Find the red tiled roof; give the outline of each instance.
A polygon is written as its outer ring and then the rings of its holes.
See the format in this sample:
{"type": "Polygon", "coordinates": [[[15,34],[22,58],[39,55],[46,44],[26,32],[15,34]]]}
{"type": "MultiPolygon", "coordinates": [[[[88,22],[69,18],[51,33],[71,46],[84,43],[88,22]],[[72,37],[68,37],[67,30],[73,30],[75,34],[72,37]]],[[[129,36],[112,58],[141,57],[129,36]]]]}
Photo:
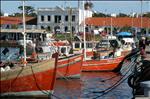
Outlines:
{"type": "MultiPolygon", "coordinates": [[[[112,24],[114,27],[118,27],[131,26],[133,25],[135,27],[141,27],[141,18],[136,18],[124,17],[120,17],[114,18],[113,16],[112,20],[112,24]]],[[[91,17],[93,18],[86,18],[85,24],[95,26],[111,26],[111,18],[109,17],[103,18],[105,17],[98,17],[100,18],[96,17],[91,17]]],[[[142,19],[142,27],[149,28],[150,28],[150,18],[144,17],[142,19]]]]}
{"type": "MultiPolygon", "coordinates": [[[[0,23],[1,25],[5,24],[9,24],[14,25],[12,24],[17,25],[22,23],[22,17],[7,17],[1,16],[0,19],[0,23]]],[[[35,18],[36,17],[27,17],[25,18],[26,20],[25,19],[26,23],[28,21],[35,18]]]]}

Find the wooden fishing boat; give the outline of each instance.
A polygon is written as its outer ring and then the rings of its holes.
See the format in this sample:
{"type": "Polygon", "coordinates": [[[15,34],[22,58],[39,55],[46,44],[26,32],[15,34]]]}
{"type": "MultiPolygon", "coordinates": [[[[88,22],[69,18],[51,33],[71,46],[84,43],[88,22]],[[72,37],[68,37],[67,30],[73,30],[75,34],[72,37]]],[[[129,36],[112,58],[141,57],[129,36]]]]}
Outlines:
{"type": "Polygon", "coordinates": [[[46,45],[36,46],[38,47],[36,48],[41,50],[37,53],[40,54],[44,55],[42,56],[49,55],[50,58],[52,54],[57,51],[59,54],[58,60],[57,75],[56,77],[59,78],[80,78],[82,63],[83,56],[82,52],[81,54],[69,54],[71,47],[68,45],[64,43],[60,42],[55,42],[55,44],[50,45],[52,46],[46,45]]]}
{"type": "MultiPolygon", "coordinates": [[[[28,57],[31,59],[28,59],[26,51],[27,46],[26,43],[26,34],[25,29],[26,31],[25,24],[25,10],[24,5],[25,1],[23,1],[23,42],[23,50],[20,50],[19,53],[14,51],[10,51],[5,45],[1,45],[4,47],[5,46],[4,50],[0,53],[5,57],[4,61],[7,62],[13,62],[11,63],[15,66],[10,65],[8,66],[2,65],[1,69],[0,67],[1,72],[0,79],[0,95],[3,96],[7,95],[12,96],[30,96],[41,95],[45,95],[49,96],[53,92],[56,75],[57,66],[58,54],[58,53],[53,54],[52,58],[48,57],[41,58],[41,60],[39,59],[36,60],[35,53],[33,56],[35,57],[28,57]],[[16,60],[15,64],[11,59],[14,56],[12,55],[16,56],[21,53],[20,52],[24,55],[23,56],[19,55],[21,56],[21,62],[17,60],[16,60]],[[9,70],[8,68],[9,66],[9,70]],[[54,57],[56,58],[53,58],[54,57]]],[[[15,47],[17,46],[12,46],[12,44],[10,44],[9,47],[15,47]]],[[[1,63],[5,63],[2,61],[1,59],[1,63]]],[[[36,50],[32,51],[35,52],[35,51],[36,50]]],[[[20,59],[19,56],[18,59],[20,59]]],[[[34,45],[33,47],[35,47],[34,45]]],[[[17,59],[17,57],[15,58],[17,59]]]]}
{"type": "Polygon", "coordinates": [[[119,64],[124,58],[124,56],[119,56],[121,57],[111,58],[106,59],[94,60],[93,59],[89,60],[83,61],[82,71],[113,71],[116,67],[117,69],[117,67],[119,64]]]}
{"type": "Polygon", "coordinates": [[[53,58],[49,60],[46,60],[40,61],[36,63],[30,63],[26,65],[28,66],[23,66],[23,64],[17,64],[13,67],[10,70],[1,72],[0,79],[0,92],[1,96],[9,95],[22,96],[44,95],[47,95],[53,92],[56,75],[57,63],[57,54],[55,59],[53,58]]]}
{"type": "Polygon", "coordinates": [[[63,57],[59,57],[57,71],[57,78],[66,78],[64,77],[71,78],[80,78],[82,64],[83,56],[82,54],[74,54],[72,55],[71,55],[63,57]]]}

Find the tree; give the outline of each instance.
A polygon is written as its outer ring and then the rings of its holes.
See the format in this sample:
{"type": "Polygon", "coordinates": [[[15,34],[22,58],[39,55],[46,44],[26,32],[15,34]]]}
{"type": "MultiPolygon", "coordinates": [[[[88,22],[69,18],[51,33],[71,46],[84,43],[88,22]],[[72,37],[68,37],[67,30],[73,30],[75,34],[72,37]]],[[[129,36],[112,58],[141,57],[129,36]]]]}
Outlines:
{"type": "Polygon", "coordinates": [[[150,12],[146,12],[148,13],[143,14],[143,17],[149,17],[150,19],[150,12]]]}
{"type": "Polygon", "coordinates": [[[120,14],[116,16],[118,17],[128,17],[128,15],[123,13],[118,13],[120,14]]]}
{"type": "Polygon", "coordinates": [[[103,13],[95,13],[91,16],[96,17],[109,17],[111,16],[103,13]]]}
{"type": "MultiPolygon", "coordinates": [[[[35,10],[34,7],[30,6],[25,6],[25,12],[26,16],[36,16],[35,10]]],[[[23,10],[23,6],[19,6],[18,9],[22,11],[23,10]]]]}
{"type": "Polygon", "coordinates": [[[85,10],[91,10],[89,9],[93,8],[93,3],[89,2],[86,2],[84,5],[85,10]]]}
{"type": "Polygon", "coordinates": [[[1,10],[0,12],[0,16],[3,16],[4,14],[1,10]]]}

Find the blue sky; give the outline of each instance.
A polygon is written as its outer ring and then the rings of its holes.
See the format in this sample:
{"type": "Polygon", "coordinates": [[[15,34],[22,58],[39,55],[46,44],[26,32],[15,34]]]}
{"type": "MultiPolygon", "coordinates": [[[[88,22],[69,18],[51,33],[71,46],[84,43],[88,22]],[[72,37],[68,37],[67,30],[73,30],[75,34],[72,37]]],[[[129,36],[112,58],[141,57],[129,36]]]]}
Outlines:
{"type": "MultiPolygon", "coordinates": [[[[124,13],[129,14],[133,12],[140,13],[141,11],[141,2],[139,1],[118,1],[120,0],[116,1],[95,1],[91,0],[94,5],[94,6],[93,10],[96,11],[110,14],[111,13],[117,13],[121,12],[124,13]]],[[[65,6],[65,5],[73,7],[77,7],[78,3],[77,0],[75,1],[69,1],[65,0],[61,1],[28,1],[30,0],[26,1],[26,5],[33,6],[35,9],[41,7],[50,7],[61,6],[65,6]]],[[[22,5],[22,2],[20,1],[1,1],[1,11],[7,13],[11,14],[15,12],[19,12],[18,7],[18,6],[22,5]]],[[[143,6],[143,12],[150,12],[150,1],[147,0],[142,2],[143,6]]],[[[79,1],[81,2],[80,4],[83,2],[79,1]]]]}

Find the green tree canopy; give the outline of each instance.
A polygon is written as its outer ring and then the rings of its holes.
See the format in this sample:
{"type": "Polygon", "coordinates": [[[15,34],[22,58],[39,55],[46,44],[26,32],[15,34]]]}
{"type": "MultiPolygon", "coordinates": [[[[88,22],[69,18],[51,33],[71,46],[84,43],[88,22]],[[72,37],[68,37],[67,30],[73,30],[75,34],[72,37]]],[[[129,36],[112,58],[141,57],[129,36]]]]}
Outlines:
{"type": "MultiPolygon", "coordinates": [[[[25,6],[25,14],[30,16],[31,14],[32,16],[35,10],[34,7],[30,6],[25,6]]],[[[23,6],[19,6],[18,9],[22,11],[23,10],[23,6]]]]}
{"type": "Polygon", "coordinates": [[[118,13],[120,14],[116,16],[118,17],[128,17],[128,15],[123,13],[118,13]]]}
{"type": "MultiPolygon", "coordinates": [[[[25,6],[25,15],[28,16],[36,17],[38,15],[36,15],[34,7],[30,6],[25,6]]],[[[9,16],[18,16],[18,17],[22,16],[23,6],[19,6],[18,9],[22,12],[17,12],[9,16]]]]}
{"type": "Polygon", "coordinates": [[[96,17],[109,17],[111,16],[103,13],[95,13],[91,16],[96,17]]]}
{"type": "Polygon", "coordinates": [[[86,2],[84,5],[85,10],[88,10],[93,8],[93,3],[91,2],[86,2]]]}
{"type": "Polygon", "coordinates": [[[0,16],[3,16],[4,14],[1,10],[0,12],[0,16]]]}
{"type": "Polygon", "coordinates": [[[149,17],[150,19],[150,12],[146,12],[148,13],[143,14],[143,17],[149,17]]]}

